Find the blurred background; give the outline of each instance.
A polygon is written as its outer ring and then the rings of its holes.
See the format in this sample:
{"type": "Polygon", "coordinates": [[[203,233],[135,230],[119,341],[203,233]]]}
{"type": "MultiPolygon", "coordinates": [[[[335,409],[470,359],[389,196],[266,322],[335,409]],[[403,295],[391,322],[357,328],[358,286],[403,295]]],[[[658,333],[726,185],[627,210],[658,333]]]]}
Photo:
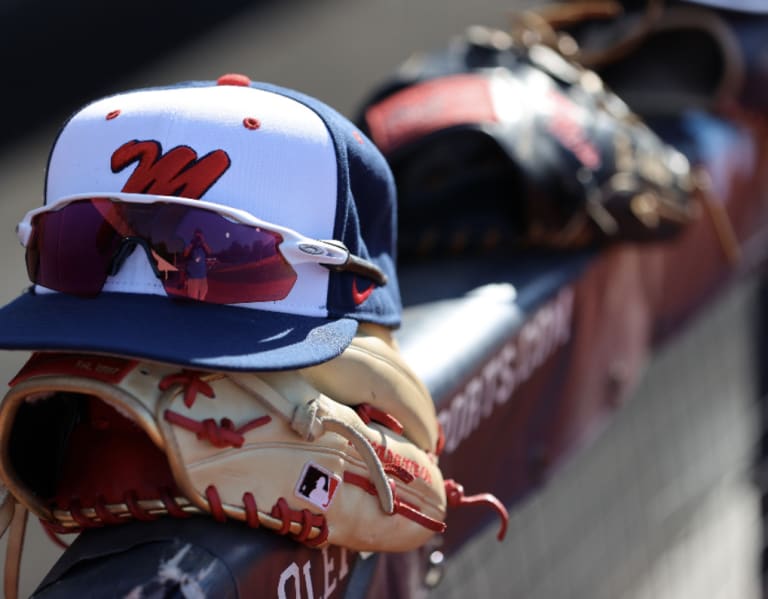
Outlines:
{"type": "MultiPolygon", "coordinates": [[[[650,375],[636,395],[645,401],[632,401],[592,446],[571,462],[551,485],[515,510],[504,552],[487,534],[471,545],[463,561],[447,571],[439,596],[562,599],[755,599],[762,596],[760,576],[762,542],[760,495],[749,478],[760,431],[750,340],[756,323],[749,315],[756,299],[755,288],[739,289],[706,315],[705,322],[655,358],[650,375]],[[706,394],[713,387],[727,389],[725,402],[706,394]],[[680,362],[690,362],[696,354],[698,363],[680,378],[680,362]]],[[[212,79],[233,71],[312,94],[352,118],[366,94],[413,51],[435,49],[472,23],[505,28],[509,13],[542,3],[513,0],[138,0],[125,4],[85,0],[4,0],[0,5],[0,56],[3,60],[3,117],[0,121],[0,273],[0,305],[11,301],[28,285],[21,249],[13,229],[26,211],[41,204],[47,153],[59,127],[73,110],[90,99],[120,90],[197,79],[212,79]]],[[[31,520],[22,568],[22,597],[29,594],[61,552],[31,520]]],[[[8,381],[28,355],[6,351],[0,357],[0,379],[8,381]]]]}

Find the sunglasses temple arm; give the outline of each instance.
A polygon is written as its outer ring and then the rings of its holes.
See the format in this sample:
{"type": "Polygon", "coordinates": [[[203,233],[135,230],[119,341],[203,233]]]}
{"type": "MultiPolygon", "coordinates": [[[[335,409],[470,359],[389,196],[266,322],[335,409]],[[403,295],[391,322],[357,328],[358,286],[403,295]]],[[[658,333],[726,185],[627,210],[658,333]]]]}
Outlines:
{"type": "Polygon", "coordinates": [[[337,265],[322,264],[330,270],[351,272],[365,277],[371,280],[379,286],[384,286],[387,282],[387,277],[385,273],[374,264],[350,253],[345,263],[337,265]]]}

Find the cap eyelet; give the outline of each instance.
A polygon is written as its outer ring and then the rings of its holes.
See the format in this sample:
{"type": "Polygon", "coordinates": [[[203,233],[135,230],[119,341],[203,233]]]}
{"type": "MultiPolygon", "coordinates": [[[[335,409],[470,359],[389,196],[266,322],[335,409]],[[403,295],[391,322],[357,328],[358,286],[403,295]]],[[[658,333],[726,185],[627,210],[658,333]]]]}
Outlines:
{"type": "Polygon", "coordinates": [[[243,119],[243,124],[246,129],[253,130],[259,129],[261,126],[260,120],[254,117],[247,117],[243,119]]]}

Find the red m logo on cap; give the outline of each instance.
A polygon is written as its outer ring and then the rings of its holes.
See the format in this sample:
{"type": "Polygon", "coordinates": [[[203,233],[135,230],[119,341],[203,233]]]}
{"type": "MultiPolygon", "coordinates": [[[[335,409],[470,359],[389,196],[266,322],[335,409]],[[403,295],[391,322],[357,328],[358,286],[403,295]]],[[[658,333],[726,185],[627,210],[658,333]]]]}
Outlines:
{"type": "Polygon", "coordinates": [[[124,144],[113,153],[111,161],[112,172],[118,173],[134,162],[139,163],[123,187],[122,192],[177,196],[198,199],[218,180],[229,167],[232,162],[226,152],[220,149],[211,152],[199,159],[196,152],[187,146],[178,146],[163,154],[160,143],[152,140],[144,141],[133,140],[124,144]]]}

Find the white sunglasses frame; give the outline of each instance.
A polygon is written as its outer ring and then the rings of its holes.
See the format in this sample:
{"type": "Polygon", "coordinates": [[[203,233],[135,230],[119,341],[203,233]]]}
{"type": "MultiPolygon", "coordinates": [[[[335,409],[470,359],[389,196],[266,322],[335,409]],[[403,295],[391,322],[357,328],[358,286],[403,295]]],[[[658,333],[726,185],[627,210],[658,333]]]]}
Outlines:
{"type": "Polygon", "coordinates": [[[101,198],[120,203],[149,205],[159,203],[186,206],[209,211],[238,223],[279,233],[284,240],[278,245],[278,250],[288,263],[292,265],[310,262],[338,271],[349,270],[373,280],[378,286],[386,285],[387,278],[380,268],[371,262],[353,254],[340,241],[330,240],[320,240],[307,237],[292,229],[271,223],[258,218],[246,211],[207,201],[164,195],[125,193],[108,193],[100,192],[67,196],[51,204],[36,208],[27,212],[16,228],[18,238],[22,246],[27,247],[33,231],[33,220],[37,215],[57,211],[76,201],[101,198]]]}

